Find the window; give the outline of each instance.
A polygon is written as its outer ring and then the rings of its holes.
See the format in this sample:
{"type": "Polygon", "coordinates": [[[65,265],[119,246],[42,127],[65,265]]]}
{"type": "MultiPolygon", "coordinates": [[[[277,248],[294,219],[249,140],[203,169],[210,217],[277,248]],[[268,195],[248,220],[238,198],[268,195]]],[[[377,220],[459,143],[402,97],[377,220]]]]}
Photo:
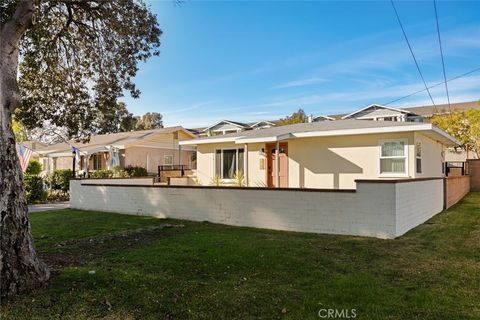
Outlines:
{"type": "Polygon", "coordinates": [[[164,158],[163,164],[167,166],[173,166],[173,155],[165,155],[164,158]]]}
{"type": "Polygon", "coordinates": [[[102,170],[102,155],[98,153],[99,154],[96,154],[92,155],[93,161],[93,170],[102,170]]]}
{"type": "Polygon", "coordinates": [[[407,175],[407,144],[405,140],[387,140],[381,142],[380,163],[380,175],[389,176],[387,175],[398,176],[402,176],[407,175]]]}
{"type": "Polygon", "coordinates": [[[421,142],[417,142],[415,146],[416,160],[416,172],[418,173],[422,173],[422,146],[421,142]]]}
{"type": "Polygon", "coordinates": [[[240,149],[220,149],[216,150],[215,159],[215,174],[219,176],[221,179],[225,179],[227,180],[232,179],[237,171],[243,172],[244,158],[244,148],[240,149]]]}

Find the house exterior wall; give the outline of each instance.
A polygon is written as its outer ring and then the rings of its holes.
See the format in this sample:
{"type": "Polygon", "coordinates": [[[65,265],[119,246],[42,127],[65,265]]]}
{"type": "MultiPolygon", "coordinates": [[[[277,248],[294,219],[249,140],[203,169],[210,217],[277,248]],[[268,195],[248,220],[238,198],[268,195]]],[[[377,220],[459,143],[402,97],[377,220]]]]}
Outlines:
{"type": "Polygon", "coordinates": [[[42,174],[47,174],[52,172],[56,170],[65,169],[72,169],[72,167],[73,157],[69,156],[65,157],[57,157],[51,158],[47,157],[39,156],[38,160],[42,165],[42,174]]]}
{"type": "Polygon", "coordinates": [[[355,179],[378,179],[380,170],[380,141],[392,139],[406,139],[408,143],[407,172],[406,178],[414,178],[412,153],[413,149],[413,133],[394,133],[390,134],[381,134],[311,138],[288,140],[289,154],[289,186],[303,188],[320,188],[351,189],[356,187],[355,179]]]}
{"type": "Polygon", "coordinates": [[[415,142],[421,142],[422,148],[422,172],[418,174],[416,169],[415,152],[415,144],[412,152],[414,164],[413,169],[414,177],[418,178],[427,177],[438,177],[442,176],[442,153],[445,147],[440,143],[435,141],[420,133],[415,132],[415,142]]]}
{"type": "Polygon", "coordinates": [[[443,204],[443,180],[433,180],[404,183],[386,182],[358,182],[357,190],[343,191],[335,190],[323,191],[313,190],[216,187],[160,186],[125,186],[109,184],[99,185],[88,185],[80,180],[71,180],[71,208],[78,209],[114,212],[127,214],[210,222],[231,225],[291,231],[369,236],[381,238],[393,238],[399,236],[442,210],[443,204]]]}
{"type": "Polygon", "coordinates": [[[157,173],[159,165],[164,165],[164,160],[166,155],[170,155],[173,156],[173,164],[178,165],[178,164],[189,165],[191,164],[191,156],[195,151],[183,150],[180,152],[177,148],[176,150],[170,149],[161,149],[149,147],[138,147],[136,146],[125,149],[125,167],[130,166],[140,166],[146,168],[149,173],[157,173]],[[181,155],[181,162],[179,156],[179,155],[181,155]]]}
{"type": "MultiPolygon", "coordinates": [[[[404,139],[408,142],[407,163],[407,174],[401,178],[432,177],[442,177],[441,144],[419,133],[407,132],[409,133],[398,133],[329,137],[308,138],[285,140],[288,144],[288,183],[290,188],[318,188],[341,189],[356,189],[355,179],[370,179],[393,178],[388,176],[380,176],[380,145],[381,140],[398,139],[404,139]],[[422,174],[416,174],[415,141],[422,141],[422,174]]],[[[197,177],[201,185],[209,185],[215,174],[215,149],[246,148],[243,144],[227,143],[217,143],[215,144],[202,144],[197,147],[197,177]]],[[[248,144],[248,178],[249,186],[256,187],[266,186],[266,156],[261,151],[266,145],[262,143],[248,144]],[[261,161],[265,161],[264,166],[261,166],[261,161]]]]}

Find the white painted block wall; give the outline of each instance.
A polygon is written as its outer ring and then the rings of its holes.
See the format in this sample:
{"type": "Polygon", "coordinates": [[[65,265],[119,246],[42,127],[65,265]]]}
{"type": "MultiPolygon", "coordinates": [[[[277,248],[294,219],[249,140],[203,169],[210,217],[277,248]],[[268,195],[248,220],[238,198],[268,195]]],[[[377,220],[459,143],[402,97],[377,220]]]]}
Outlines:
{"type": "Polygon", "coordinates": [[[398,236],[402,235],[411,229],[425,222],[435,215],[443,210],[444,200],[444,188],[442,179],[438,179],[436,180],[430,180],[411,182],[400,183],[396,184],[396,235],[398,236]]]}
{"type": "Polygon", "coordinates": [[[304,232],[369,236],[383,238],[393,238],[405,232],[406,228],[411,228],[433,214],[440,212],[443,202],[443,190],[436,188],[437,181],[442,185],[442,180],[426,181],[419,186],[419,192],[415,192],[417,182],[405,187],[395,183],[358,183],[356,192],[319,191],[311,190],[306,191],[292,190],[214,188],[145,186],[95,185],[82,185],[82,180],[71,180],[71,208],[123,213],[128,214],[211,222],[237,226],[242,226],[280,230],[304,232]],[[411,205],[408,199],[413,193],[418,201],[416,206],[411,205]],[[406,205],[401,205],[397,202],[407,200],[406,205]],[[430,185],[434,186],[433,190],[426,192],[430,185]]]}

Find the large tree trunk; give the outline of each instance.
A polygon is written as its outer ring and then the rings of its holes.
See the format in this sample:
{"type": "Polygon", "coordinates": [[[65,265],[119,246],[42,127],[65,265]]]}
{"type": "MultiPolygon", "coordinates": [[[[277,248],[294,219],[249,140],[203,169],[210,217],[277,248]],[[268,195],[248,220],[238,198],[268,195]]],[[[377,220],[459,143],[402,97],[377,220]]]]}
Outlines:
{"type": "Polygon", "coordinates": [[[16,151],[14,134],[12,128],[12,113],[20,102],[20,97],[17,82],[17,78],[19,47],[19,42],[25,31],[31,26],[34,9],[33,0],[21,0],[13,17],[1,27],[0,68],[0,298],[7,297],[39,287],[46,283],[50,275],[47,267],[38,257],[34,248],[28,216],[28,209],[24,193],[22,181],[23,177],[16,151]]]}

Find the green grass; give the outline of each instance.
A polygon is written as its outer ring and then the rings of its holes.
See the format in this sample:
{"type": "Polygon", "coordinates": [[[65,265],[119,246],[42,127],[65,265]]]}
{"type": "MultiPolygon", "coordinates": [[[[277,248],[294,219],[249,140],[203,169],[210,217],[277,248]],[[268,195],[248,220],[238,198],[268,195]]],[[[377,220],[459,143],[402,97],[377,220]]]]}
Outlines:
{"type": "Polygon", "coordinates": [[[48,287],[19,297],[2,307],[1,319],[90,319],[94,318],[121,319],[318,319],[319,308],[356,309],[357,319],[480,319],[480,193],[471,193],[458,204],[398,239],[390,240],[357,237],[280,232],[183,221],[165,220],[115,214],[66,210],[30,215],[37,249],[48,262],[66,256],[67,263],[55,271],[48,287]],[[144,229],[165,224],[184,224],[185,228],[144,229]]]}

